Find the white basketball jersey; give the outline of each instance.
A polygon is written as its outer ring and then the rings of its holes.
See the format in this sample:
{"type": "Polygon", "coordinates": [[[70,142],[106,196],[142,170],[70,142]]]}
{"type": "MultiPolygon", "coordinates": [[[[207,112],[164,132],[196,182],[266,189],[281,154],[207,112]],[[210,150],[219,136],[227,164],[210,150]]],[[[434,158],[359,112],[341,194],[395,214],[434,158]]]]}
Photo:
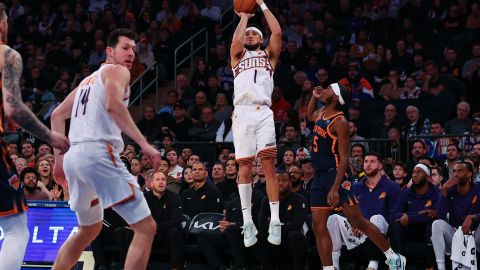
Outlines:
{"type": "MultiPolygon", "coordinates": [[[[105,91],[101,76],[101,70],[113,64],[104,64],[99,69],[89,76],[82,80],[78,87],[75,97],[72,109],[70,126],[69,137],[71,143],[91,142],[100,142],[110,144],[116,152],[122,151],[124,146],[123,140],[121,134],[121,130],[106,110],[105,99],[105,91]]],[[[130,91],[129,87],[124,96],[124,105],[128,106],[130,91]]]]}
{"type": "Polygon", "coordinates": [[[274,71],[269,60],[269,57],[265,51],[253,51],[245,50],[244,54],[237,65],[232,68],[234,76],[234,105],[264,105],[271,106],[271,97],[274,85],[273,78],[274,71]]]}

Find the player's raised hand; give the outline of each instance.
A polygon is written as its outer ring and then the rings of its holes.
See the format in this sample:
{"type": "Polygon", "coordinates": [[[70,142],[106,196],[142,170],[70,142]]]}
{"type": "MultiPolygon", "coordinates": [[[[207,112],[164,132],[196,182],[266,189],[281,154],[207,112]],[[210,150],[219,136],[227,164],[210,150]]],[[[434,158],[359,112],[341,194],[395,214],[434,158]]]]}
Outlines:
{"type": "Polygon", "coordinates": [[[253,17],[255,15],[253,14],[242,12],[238,12],[234,10],[237,15],[241,18],[246,17],[249,19],[253,17]]]}
{"type": "Polygon", "coordinates": [[[323,87],[321,86],[317,86],[313,88],[312,93],[314,97],[318,99],[320,98],[320,94],[323,89],[323,87]]]}
{"type": "Polygon", "coordinates": [[[142,153],[146,155],[150,160],[152,164],[154,171],[158,171],[157,170],[160,164],[161,158],[160,152],[156,149],[150,145],[147,144],[146,146],[142,147],[142,153]]]}
{"type": "Polygon", "coordinates": [[[60,154],[63,154],[67,152],[69,148],[70,144],[68,139],[66,136],[55,131],[51,131],[50,133],[49,140],[50,145],[55,148],[59,150],[60,150],[60,154]]]}

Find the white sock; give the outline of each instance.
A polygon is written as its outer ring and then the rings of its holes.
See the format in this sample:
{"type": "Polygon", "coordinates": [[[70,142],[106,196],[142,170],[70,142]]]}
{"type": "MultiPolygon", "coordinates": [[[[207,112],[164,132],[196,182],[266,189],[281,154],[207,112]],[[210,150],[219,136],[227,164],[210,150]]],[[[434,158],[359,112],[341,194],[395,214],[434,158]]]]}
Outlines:
{"type": "Polygon", "coordinates": [[[278,201],[276,202],[269,202],[270,206],[271,216],[270,222],[275,221],[280,221],[279,214],[279,203],[278,201]]]}
{"type": "Polygon", "coordinates": [[[334,266],[333,265],[331,266],[323,266],[323,270],[335,270],[334,266]]]}
{"type": "Polygon", "coordinates": [[[239,193],[241,202],[243,219],[244,224],[247,222],[253,222],[251,212],[251,205],[252,189],[252,185],[250,184],[238,184],[239,193]]]}
{"type": "Polygon", "coordinates": [[[390,247],[388,250],[384,252],[385,257],[386,255],[387,260],[395,260],[397,259],[397,255],[390,247]]]}
{"type": "Polygon", "coordinates": [[[379,261],[371,260],[370,260],[367,268],[371,268],[376,270],[377,268],[378,270],[379,261]]]}
{"type": "Polygon", "coordinates": [[[437,262],[437,266],[438,270],[446,270],[445,262],[437,262]]]}
{"type": "Polygon", "coordinates": [[[334,267],[338,270],[339,269],[340,269],[339,265],[340,255],[341,257],[341,252],[337,250],[333,250],[332,253],[332,259],[334,267]]]}

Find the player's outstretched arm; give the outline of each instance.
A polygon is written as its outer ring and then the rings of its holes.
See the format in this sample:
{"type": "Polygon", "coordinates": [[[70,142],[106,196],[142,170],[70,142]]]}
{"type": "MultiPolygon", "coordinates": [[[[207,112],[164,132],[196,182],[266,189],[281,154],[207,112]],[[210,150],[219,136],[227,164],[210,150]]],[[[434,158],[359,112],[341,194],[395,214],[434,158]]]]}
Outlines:
{"type": "Polygon", "coordinates": [[[122,131],[139,145],[142,149],[142,153],[146,155],[151,159],[155,170],[158,168],[160,160],[160,153],[150,145],[148,143],[146,139],[137,127],[130,114],[127,107],[123,104],[123,100],[125,91],[129,85],[130,79],[130,73],[128,69],[120,65],[116,65],[114,66],[105,68],[102,72],[102,79],[104,83],[106,97],[105,102],[106,109],[112,118],[122,131]]]}
{"type": "Polygon", "coordinates": [[[282,44],[282,32],[281,27],[278,21],[270,10],[266,6],[263,0],[256,0],[257,4],[261,7],[265,17],[268,25],[271,31],[271,35],[269,40],[269,44],[267,50],[269,53],[270,61],[274,69],[276,65],[276,62],[280,55],[282,44]]]}
{"type": "Polygon", "coordinates": [[[320,112],[320,110],[317,110],[317,102],[319,98],[319,94],[321,90],[321,87],[316,86],[312,91],[312,96],[309,102],[307,109],[307,117],[310,122],[312,122],[316,121],[320,112]]]}
{"type": "Polygon", "coordinates": [[[241,13],[237,13],[236,11],[236,13],[240,18],[240,22],[239,22],[233,35],[230,51],[231,61],[232,68],[233,67],[237,64],[241,57],[244,49],[244,42],[246,29],[248,22],[249,18],[253,17],[253,14],[241,13]]]}
{"type": "Polygon", "coordinates": [[[19,53],[11,48],[7,48],[4,53],[4,63],[2,75],[2,88],[4,109],[6,116],[13,120],[23,128],[42,140],[47,142],[55,148],[60,149],[62,153],[67,151],[69,147],[68,139],[62,134],[50,131],[46,126],[42,124],[30,110],[22,101],[21,92],[19,82],[23,67],[21,57],[19,53]]]}

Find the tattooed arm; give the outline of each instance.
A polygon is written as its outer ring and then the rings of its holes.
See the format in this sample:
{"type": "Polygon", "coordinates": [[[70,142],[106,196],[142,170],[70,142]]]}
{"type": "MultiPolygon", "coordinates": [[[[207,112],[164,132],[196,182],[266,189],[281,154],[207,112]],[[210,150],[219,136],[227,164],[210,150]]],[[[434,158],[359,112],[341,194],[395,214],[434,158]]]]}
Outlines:
{"type": "Polygon", "coordinates": [[[22,60],[20,54],[11,48],[6,48],[4,55],[4,65],[2,75],[2,86],[4,110],[7,116],[12,119],[22,127],[42,140],[49,142],[50,140],[50,132],[48,128],[40,122],[27,106],[22,102],[21,91],[19,84],[20,77],[22,73],[22,60]]]}

